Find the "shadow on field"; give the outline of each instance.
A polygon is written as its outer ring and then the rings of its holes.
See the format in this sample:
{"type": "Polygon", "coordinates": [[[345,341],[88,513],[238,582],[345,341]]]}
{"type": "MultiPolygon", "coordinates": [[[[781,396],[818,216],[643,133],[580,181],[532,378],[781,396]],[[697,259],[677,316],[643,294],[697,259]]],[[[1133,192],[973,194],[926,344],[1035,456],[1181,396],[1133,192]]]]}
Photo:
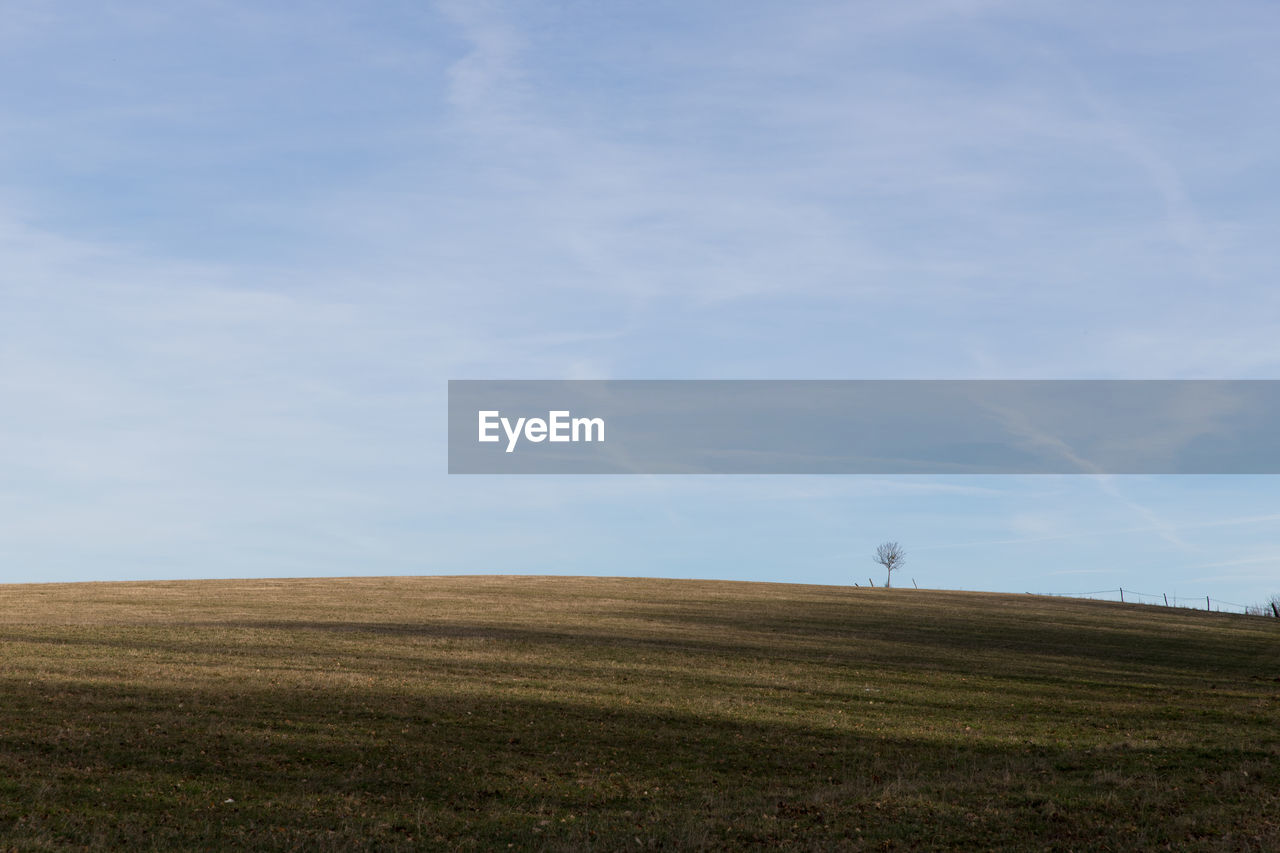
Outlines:
{"type": "Polygon", "coordinates": [[[276,653],[282,647],[328,635],[338,641],[387,637],[420,642],[445,641],[499,642],[519,646],[614,648],[627,655],[643,649],[662,653],[835,662],[853,666],[876,665],[971,673],[986,655],[998,660],[1003,675],[1042,678],[1057,664],[1076,676],[1087,671],[1093,678],[1130,680],[1138,667],[1152,677],[1183,679],[1189,671],[1229,677],[1280,677],[1280,629],[1272,642],[1242,642],[1239,634],[1205,627],[1202,614],[1179,610],[1139,609],[1127,626],[1122,617],[1082,619],[1047,608],[1039,618],[1031,605],[1002,619],[999,613],[928,612],[915,619],[899,611],[859,613],[855,607],[817,608],[804,616],[751,606],[732,613],[704,608],[640,608],[595,627],[571,623],[556,631],[537,626],[437,619],[409,622],[279,619],[226,619],[147,624],[148,633],[132,631],[112,639],[101,630],[43,635],[14,626],[0,626],[0,640],[60,644],[109,645],[196,654],[252,655],[276,653]]]}
{"type": "Polygon", "coordinates": [[[1275,748],[1207,747],[1078,749],[927,734],[911,738],[820,729],[803,721],[762,724],[650,708],[598,707],[589,703],[402,693],[385,687],[365,690],[280,689],[242,679],[226,686],[161,689],[134,684],[63,684],[7,679],[0,683],[0,839],[16,845],[126,846],[145,836],[156,847],[174,848],[232,844],[260,849],[413,849],[447,842],[450,847],[542,849],[879,845],[1123,849],[1154,847],[1258,849],[1280,845],[1280,772],[1275,748]]]}
{"type": "Polygon", "coordinates": [[[346,584],[276,584],[266,593],[234,586],[162,586],[181,600],[161,607],[148,586],[20,591],[0,631],[0,847],[302,850],[840,848],[1280,850],[1280,644],[1270,625],[1198,614],[1004,597],[589,581],[368,582],[360,598],[346,584]],[[88,616],[81,599],[90,593],[110,600],[88,616]]]}

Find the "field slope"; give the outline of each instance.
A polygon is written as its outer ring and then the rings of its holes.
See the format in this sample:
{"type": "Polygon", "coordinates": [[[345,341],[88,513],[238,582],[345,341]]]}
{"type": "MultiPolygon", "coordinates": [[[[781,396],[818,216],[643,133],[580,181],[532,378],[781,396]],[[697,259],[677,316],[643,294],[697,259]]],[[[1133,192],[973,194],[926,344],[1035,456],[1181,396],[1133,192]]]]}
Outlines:
{"type": "Polygon", "coordinates": [[[0,586],[0,849],[128,848],[139,849],[830,849],[1280,849],[1280,620],[1118,604],[989,594],[695,581],[579,578],[472,577],[222,581],[0,586]]]}

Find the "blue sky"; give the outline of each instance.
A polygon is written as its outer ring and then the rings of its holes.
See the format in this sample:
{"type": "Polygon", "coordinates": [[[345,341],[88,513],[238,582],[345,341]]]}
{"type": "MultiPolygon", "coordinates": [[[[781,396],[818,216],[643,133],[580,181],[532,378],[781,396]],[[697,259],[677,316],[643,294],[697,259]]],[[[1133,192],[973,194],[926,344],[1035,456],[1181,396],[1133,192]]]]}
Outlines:
{"type": "Polygon", "coordinates": [[[1279,169],[1279,9],[1272,3],[1062,3],[943,0],[914,3],[111,3],[13,1],[0,22],[0,581],[491,572],[688,576],[831,583],[864,582],[876,543],[899,539],[920,586],[1054,592],[1121,587],[1251,604],[1280,590],[1280,482],[1271,477],[757,477],[450,478],[444,473],[447,378],[1280,378],[1279,169]]]}

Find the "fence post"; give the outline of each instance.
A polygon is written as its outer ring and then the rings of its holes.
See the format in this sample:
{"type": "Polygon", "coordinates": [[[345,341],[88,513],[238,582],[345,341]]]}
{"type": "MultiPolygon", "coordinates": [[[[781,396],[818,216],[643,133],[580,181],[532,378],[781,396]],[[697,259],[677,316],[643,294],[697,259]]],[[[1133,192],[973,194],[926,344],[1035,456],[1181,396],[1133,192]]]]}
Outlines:
{"type": "Polygon", "coordinates": [[[914,586],[917,590],[918,588],[918,584],[917,586],[916,581],[913,577],[912,579],[913,583],[913,588],[914,586]]]}
{"type": "Polygon", "coordinates": [[[1280,618],[1280,607],[1278,607],[1277,602],[1273,600],[1271,603],[1271,607],[1273,611],[1273,614],[1276,618],[1280,618]]]}
{"type": "Polygon", "coordinates": [[[1119,589],[1121,603],[1124,603],[1124,595],[1123,588],[1119,589]]]}
{"type": "Polygon", "coordinates": [[[1168,603],[1168,599],[1167,594],[1161,593],[1164,597],[1164,602],[1166,607],[1169,606],[1168,603]]]}
{"type": "Polygon", "coordinates": [[[874,581],[872,581],[869,577],[869,585],[872,587],[876,586],[875,585],[874,581]]]}
{"type": "Polygon", "coordinates": [[[1211,608],[1210,599],[1208,595],[1206,595],[1206,609],[1207,611],[1211,610],[1211,608]]]}

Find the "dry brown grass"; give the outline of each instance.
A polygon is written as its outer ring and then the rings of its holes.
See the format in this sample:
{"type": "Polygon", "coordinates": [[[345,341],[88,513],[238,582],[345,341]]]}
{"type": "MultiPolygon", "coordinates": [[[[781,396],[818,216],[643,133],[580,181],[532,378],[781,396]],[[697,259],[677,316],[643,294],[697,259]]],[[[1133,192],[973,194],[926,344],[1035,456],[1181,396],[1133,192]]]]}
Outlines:
{"type": "Polygon", "coordinates": [[[70,847],[305,849],[552,849],[701,848],[1280,849],[1280,620],[1116,604],[988,594],[643,579],[468,577],[118,583],[0,586],[0,848],[51,849],[70,847]]]}

